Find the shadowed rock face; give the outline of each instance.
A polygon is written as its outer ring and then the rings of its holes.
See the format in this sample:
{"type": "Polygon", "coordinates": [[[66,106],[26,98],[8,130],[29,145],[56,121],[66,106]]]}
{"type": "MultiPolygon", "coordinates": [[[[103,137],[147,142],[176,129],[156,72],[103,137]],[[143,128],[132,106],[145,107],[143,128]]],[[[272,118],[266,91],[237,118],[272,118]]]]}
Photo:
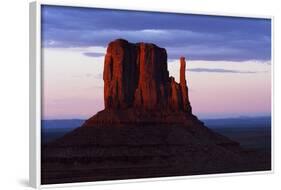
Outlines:
{"type": "Polygon", "coordinates": [[[169,73],[167,67],[167,54],[165,49],[149,43],[142,43],[132,44],[125,40],[120,39],[109,43],[106,56],[105,57],[103,79],[104,77],[104,93],[105,109],[117,109],[132,108],[146,110],[162,110],[183,111],[191,113],[191,107],[188,98],[188,91],[185,76],[185,59],[182,57],[180,61],[181,66],[180,73],[180,84],[176,83],[173,77],[169,77],[169,73]]]}

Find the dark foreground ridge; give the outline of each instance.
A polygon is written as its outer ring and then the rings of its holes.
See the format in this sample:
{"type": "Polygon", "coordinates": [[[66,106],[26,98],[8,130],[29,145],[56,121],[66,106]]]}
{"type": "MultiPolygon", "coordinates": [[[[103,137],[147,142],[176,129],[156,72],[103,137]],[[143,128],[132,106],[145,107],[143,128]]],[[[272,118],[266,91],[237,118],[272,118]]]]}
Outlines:
{"type": "Polygon", "coordinates": [[[210,130],[193,114],[188,96],[188,89],[185,74],[186,58],[180,57],[180,80],[178,84],[169,74],[167,67],[167,54],[165,49],[149,43],[142,43],[132,44],[125,40],[119,39],[109,43],[105,57],[103,78],[104,82],[104,97],[105,109],[90,118],[80,127],[54,142],[42,146],[42,184],[80,182],[106,180],[157,177],[204,174],[266,170],[270,170],[270,157],[256,152],[243,150],[238,143],[210,130]]]}

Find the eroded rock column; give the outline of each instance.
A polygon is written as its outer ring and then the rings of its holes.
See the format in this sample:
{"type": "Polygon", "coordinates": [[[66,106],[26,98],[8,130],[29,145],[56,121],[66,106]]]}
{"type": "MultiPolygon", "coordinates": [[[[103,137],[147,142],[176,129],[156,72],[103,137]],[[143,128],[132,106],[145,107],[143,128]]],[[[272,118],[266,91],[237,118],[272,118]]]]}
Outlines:
{"type": "Polygon", "coordinates": [[[180,60],[180,85],[182,97],[183,109],[185,111],[191,112],[191,110],[188,94],[188,90],[187,86],[185,73],[186,71],[186,64],[185,57],[181,57],[180,60]]]}

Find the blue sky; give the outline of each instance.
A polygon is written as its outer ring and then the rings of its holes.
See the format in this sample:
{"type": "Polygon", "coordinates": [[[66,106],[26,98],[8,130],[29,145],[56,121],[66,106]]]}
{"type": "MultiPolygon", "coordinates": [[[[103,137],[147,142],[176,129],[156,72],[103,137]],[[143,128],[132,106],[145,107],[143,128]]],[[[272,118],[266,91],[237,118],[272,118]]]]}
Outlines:
{"type": "MultiPolygon", "coordinates": [[[[154,43],[167,49],[169,59],[176,59],[181,56],[186,56],[190,60],[218,60],[235,61],[258,60],[266,61],[271,59],[271,21],[267,19],[241,18],[235,17],[209,16],[185,14],[171,14],[152,12],[120,11],[103,9],[63,7],[57,6],[43,6],[42,13],[42,34],[43,46],[50,48],[56,47],[67,48],[99,46],[106,47],[109,42],[118,38],[124,38],[131,42],[139,42],[141,41],[154,43]]],[[[87,56],[102,56],[102,53],[92,52],[83,52],[87,56]]]]}

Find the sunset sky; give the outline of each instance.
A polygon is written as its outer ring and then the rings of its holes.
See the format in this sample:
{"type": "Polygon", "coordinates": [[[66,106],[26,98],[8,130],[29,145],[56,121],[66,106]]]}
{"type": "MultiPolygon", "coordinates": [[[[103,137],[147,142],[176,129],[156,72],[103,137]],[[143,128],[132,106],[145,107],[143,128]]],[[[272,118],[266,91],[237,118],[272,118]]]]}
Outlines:
{"type": "Polygon", "coordinates": [[[201,118],[211,118],[270,115],[271,107],[271,21],[266,19],[208,16],[184,14],[174,14],[97,9],[50,6],[42,6],[42,55],[43,77],[43,119],[61,119],[88,118],[104,108],[102,75],[105,51],[108,43],[118,38],[123,38],[135,43],[140,41],[154,43],[161,47],[166,48],[168,55],[168,68],[171,74],[179,82],[179,56],[185,56],[187,61],[186,75],[190,94],[190,99],[194,114],[201,118]]]}

